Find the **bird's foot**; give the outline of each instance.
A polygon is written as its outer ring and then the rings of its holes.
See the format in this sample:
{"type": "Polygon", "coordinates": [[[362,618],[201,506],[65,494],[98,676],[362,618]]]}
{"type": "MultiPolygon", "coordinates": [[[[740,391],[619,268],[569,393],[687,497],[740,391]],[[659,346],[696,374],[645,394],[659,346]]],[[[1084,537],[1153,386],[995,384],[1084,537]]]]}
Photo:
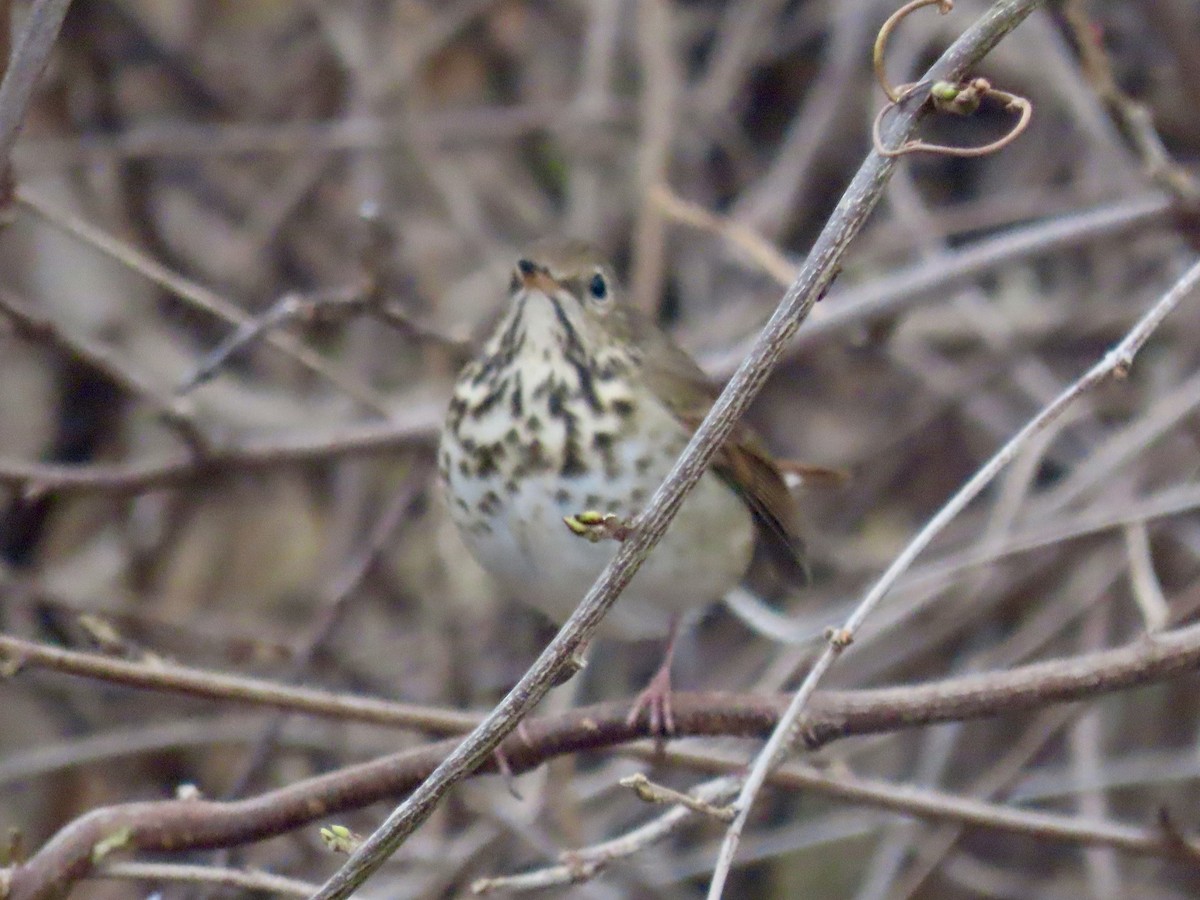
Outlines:
{"type": "Polygon", "coordinates": [[[673,689],[669,661],[654,674],[647,686],[636,698],[626,719],[627,726],[636,725],[644,709],[648,716],[649,732],[655,739],[660,741],[675,734],[675,723],[672,706],[673,689]]]}
{"type": "Polygon", "coordinates": [[[567,527],[575,534],[595,543],[607,539],[623,541],[633,532],[628,522],[614,514],[588,510],[573,515],[565,516],[563,520],[567,527]]]}

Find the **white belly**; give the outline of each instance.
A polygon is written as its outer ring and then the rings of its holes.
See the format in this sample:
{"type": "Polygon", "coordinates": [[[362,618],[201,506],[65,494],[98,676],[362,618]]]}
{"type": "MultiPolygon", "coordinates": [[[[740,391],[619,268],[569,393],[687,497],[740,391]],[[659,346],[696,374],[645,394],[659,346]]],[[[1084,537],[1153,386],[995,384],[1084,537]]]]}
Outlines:
{"type": "MultiPolygon", "coordinates": [[[[753,547],[752,517],[737,495],[716,476],[707,472],[686,500],[677,517],[636,574],[601,627],[602,632],[628,639],[665,636],[672,615],[713,603],[739,582],[749,563],[753,547]]],[[[615,552],[615,542],[593,543],[570,532],[563,522],[563,516],[585,511],[578,503],[555,503],[551,487],[526,483],[507,503],[511,513],[489,530],[461,526],[464,539],[479,562],[516,597],[538,608],[559,623],[567,618],[615,552]]],[[[604,485],[588,476],[579,479],[579,496],[603,491],[604,485]]],[[[637,512],[626,507],[615,512],[629,520],[637,512]]]]}
{"type": "MultiPolygon", "coordinates": [[[[461,472],[454,462],[462,451],[451,439],[444,447],[451,461],[443,473],[450,501],[450,512],[475,559],[516,598],[539,609],[561,624],[571,613],[618,548],[614,541],[591,542],[570,532],[562,517],[596,509],[632,521],[666,476],[674,460],[665,454],[683,449],[686,436],[676,421],[664,418],[656,423],[664,432],[655,436],[671,449],[655,454],[654,463],[635,475],[639,447],[615,446],[624,474],[620,488],[599,468],[564,481],[556,470],[530,474],[505,489],[461,472]],[[493,515],[482,525],[477,511],[481,503],[491,505],[493,515]]],[[[739,582],[750,562],[754,540],[753,516],[737,494],[717,475],[707,471],[689,495],[665,535],[649,555],[601,626],[602,633],[628,640],[665,636],[672,615],[714,603],[739,582]]]]}
{"type": "MultiPolygon", "coordinates": [[[[592,510],[632,521],[664,479],[689,436],[682,424],[653,392],[638,392],[637,378],[622,378],[615,354],[590,359],[595,376],[585,380],[567,354],[579,352],[579,337],[589,326],[567,297],[556,307],[549,298],[534,294],[519,298],[480,358],[460,375],[438,459],[450,511],[473,555],[513,596],[541,609],[559,622],[567,618],[617,550],[614,541],[591,542],[570,532],[562,517],[592,510]],[[502,359],[505,346],[520,357],[502,359]],[[561,321],[574,314],[574,325],[561,321]]],[[[738,583],[747,568],[753,551],[754,526],[751,514],[736,492],[712,472],[705,472],[663,538],[633,578],[601,628],[611,635],[632,638],[664,636],[672,615],[711,604],[738,583]]]]}

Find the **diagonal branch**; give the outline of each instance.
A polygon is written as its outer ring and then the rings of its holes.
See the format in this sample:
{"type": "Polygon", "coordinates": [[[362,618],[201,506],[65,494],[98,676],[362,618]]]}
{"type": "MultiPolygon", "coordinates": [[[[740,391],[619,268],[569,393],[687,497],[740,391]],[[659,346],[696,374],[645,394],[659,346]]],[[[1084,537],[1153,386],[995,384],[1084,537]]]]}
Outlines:
{"type": "Polygon", "coordinates": [[[7,42],[9,23],[12,13],[10,3],[4,3],[0,10],[5,20],[2,25],[5,38],[2,64],[7,64],[0,86],[0,205],[7,207],[11,201],[14,182],[11,166],[11,153],[23,123],[34,89],[44,70],[70,4],[70,0],[35,0],[9,59],[7,42]]]}
{"type": "MultiPolygon", "coordinates": [[[[342,900],[365,881],[433,812],[451,787],[478,768],[546,693],[592,633],[666,529],[686,496],[767,380],[797,328],[832,283],[847,248],[880,199],[896,160],[872,154],[864,162],[811,249],[808,259],[745,359],[638,520],[633,534],[623,544],[566,623],[519,682],[486,718],[356,851],[344,866],[325,884],[313,900],[342,900]]],[[[926,74],[928,81],[957,80],[1039,5],[1038,0],[1008,0],[997,5],[961,37],[926,74]]],[[[924,97],[919,90],[913,100],[899,107],[885,138],[893,146],[913,133],[922,115],[924,97]]]]}
{"type": "Polygon", "coordinates": [[[727,834],[709,896],[713,900],[720,897],[719,887],[729,871],[739,838],[755,796],[768,774],[781,760],[819,681],[851,643],[862,624],[917,558],[943,529],[967,507],[1022,450],[1086,393],[1108,378],[1125,376],[1141,348],[1170,312],[1200,284],[1200,263],[1195,263],[1138,321],[1118,345],[1041,410],[976,472],[918,533],[895,559],[855,609],[843,627],[835,631],[793,698],[788,711],[753,764],[737,801],[739,813],[727,834]]]}
{"type": "MultiPolygon", "coordinates": [[[[113,849],[176,852],[232,846],[268,837],[414,790],[441,762],[460,740],[454,737],[311,778],[248,799],[236,801],[180,800],[123,804],[93,810],[70,823],[23,864],[0,872],[0,886],[8,878],[6,900],[44,900],[93,870],[93,849],[118,835],[125,839],[113,849]]],[[[1039,709],[1051,704],[1083,700],[1184,675],[1200,669],[1200,624],[1193,624],[1113,649],[918,685],[816,694],[797,730],[812,748],[847,737],[1039,709]]],[[[645,722],[628,723],[626,703],[604,703],[526,722],[524,736],[512,736],[501,749],[513,773],[528,771],[559,755],[617,747],[650,735],[645,722]]],[[[346,720],[386,723],[411,727],[410,707],[242,678],[229,693],[231,676],[215,676],[208,692],[188,690],[190,694],[230,699],[346,720]]],[[[763,737],[777,724],[787,704],[787,696],[680,692],[672,700],[679,735],[763,737]]],[[[158,685],[147,683],[155,667],[64,651],[3,636],[0,645],[6,660],[160,690],[179,690],[165,671],[158,685]],[[143,671],[144,682],[139,684],[124,676],[130,667],[143,671]]],[[[1124,847],[1130,851],[1176,857],[1193,852],[1174,843],[1147,838],[1124,847]]],[[[675,760],[709,773],[728,769],[686,759],[676,753],[675,760]]],[[[489,756],[471,775],[496,772],[496,759],[489,756]]],[[[473,714],[455,713],[459,729],[470,728],[473,714]]],[[[441,712],[445,733],[456,724],[441,712]]]]}

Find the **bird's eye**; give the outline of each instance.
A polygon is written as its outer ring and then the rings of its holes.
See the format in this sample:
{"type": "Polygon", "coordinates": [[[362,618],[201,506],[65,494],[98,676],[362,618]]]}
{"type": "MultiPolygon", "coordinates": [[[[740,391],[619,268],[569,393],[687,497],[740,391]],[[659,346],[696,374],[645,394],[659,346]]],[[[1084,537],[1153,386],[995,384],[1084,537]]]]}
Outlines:
{"type": "Polygon", "coordinates": [[[609,291],[606,280],[602,274],[598,272],[592,276],[588,284],[588,292],[595,300],[604,300],[608,297],[609,291]]]}

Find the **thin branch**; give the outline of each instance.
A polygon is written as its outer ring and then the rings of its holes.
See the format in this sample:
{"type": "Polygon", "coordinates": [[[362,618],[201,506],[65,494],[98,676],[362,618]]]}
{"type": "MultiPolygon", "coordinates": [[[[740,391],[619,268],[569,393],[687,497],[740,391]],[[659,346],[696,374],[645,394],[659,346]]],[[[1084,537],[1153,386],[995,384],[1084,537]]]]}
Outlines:
{"type": "Polygon", "coordinates": [[[0,791],[11,790],[16,783],[34,780],[66,769],[102,764],[119,760],[126,762],[134,757],[193,747],[209,748],[221,744],[242,744],[251,742],[262,727],[262,715],[254,713],[242,713],[235,716],[193,717],[182,720],[148,723],[101,731],[81,737],[75,736],[56,742],[44,742],[23,751],[7,753],[0,763],[0,791]]]}
{"type": "Polygon", "coordinates": [[[1121,89],[1114,75],[1111,62],[1100,36],[1101,32],[1088,16],[1086,8],[1080,0],[1069,0],[1063,4],[1063,18],[1071,30],[1080,54],[1083,71],[1098,95],[1108,106],[1114,118],[1122,128],[1150,178],[1160,186],[1169,191],[1183,204],[1195,209],[1200,202],[1200,184],[1187,169],[1172,158],[1156,128],[1150,111],[1145,104],[1139,103],[1121,89]]]}
{"type": "Polygon", "coordinates": [[[1057,419],[1077,400],[1110,376],[1125,377],[1137,353],[1170,312],[1200,284],[1200,263],[1196,263],[1138,321],[1122,340],[1096,364],[1045,407],[982,466],[916,535],[883,574],[840,629],[834,633],[794,696],[787,713],[752,766],[737,802],[740,814],[728,831],[710,893],[710,900],[718,898],[754,798],[769,772],[782,758],[801,716],[819,681],[853,640],[859,628],[900,577],[933,540],[1022,450],[1032,439],[1057,419]]]}
{"type": "Polygon", "coordinates": [[[692,821],[698,806],[709,806],[727,801],[737,792],[737,780],[727,776],[695,787],[685,804],[676,805],[658,817],[615,838],[578,850],[562,853],[561,864],[515,875],[485,878],[475,881],[471,887],[473,894],[482,895],[500,892],[523,892],[580,883],[596,877],[612,862],[639,854],[652,845],[662,841],[692,821]]]}
{"type": "MultiPolygon", "coordinates": [[[[776,728],[748,774],[736,802],[737,816],[726,832],[709,887],[708,900],[720,899],[755,797],[769,773],[781,760],[799,722],[801,714],[819,680],[853,638],[859,622],[874,608],[885,591],[872,591],[839,632],[833,635],[796,694],[785,717],[776,728]]],[[[1009,0],[994,4],[988,13],[963,34],[924,75],[922,84],[959,80],[971,64],[981,58],[1040,5],[1039,0],[1009,0]]],[[[895,146],[912,134],[918,118],[910,106],[898,105],[895,119],[885,138],[889,145],[895,146]]],[[[884,180],[896,158],[871,154],[848,192],[849,197],[864,173],[874,169],[884,180]]],[[[902,556],[893,567],[897,577],[909,563],[902,556]]],[[[913,99],[924,105],[924,91],[913,91],[913,99]]],[[[839,220],[836,210],[821,238],[839,220]]],[[[805,271],[818,256],[819,237],[805,271]]],[[[736,375],[722,396],[728,396],[737,380],[736,375]]],[[[925,546],[914,541],[917,552],[925,546]]],[[[737,374],[742,374],[748,365],[744,363],[737,374]]],[[[775,355],[777,360],[783,348],[779,346],[775,355]]],[[[940,525],[937,516],[931,525],[940,525]]],[[[839,211],[847,201],[843,198],[839,211]]]]}
{"type": "MultiPolygon", "coordinates": [[[[0,206],[7,210],[15,183],[11,168],[11,155],[36,85],[44,70],[70,4],[70,0],[34,0],[24,27],[12,49],[11,57],[6,53],[3,62],[7,65],[0,86],[0,206]]],[[[4,28],[7,35],[12,11],[10,5],[6,3],[1,10],[5,18],[4,28]]]]}
{"type": "Polygon", "coordinates": [[[444,405],[415,399],[398,404],[402,411],[386,423],[345,426],[331,433],[249,439],[236,446],[213,448],[199,458],[184,455],[126,463],[74,465],[0,461],[0,484],[36,493],[77,493],[82,492],[137,493],[239,471],[256,471],[346,457],[387,454],[432,443],[444,412],[444,405]]]}
{"type": "Polygon", "coordinates": [[[1170,609],[1155,570],[1145,519],[1140,519],[1126,525],[1123,530],[1127,554],[1129,558],[1129,576],[1133,596],[1148,632],[1160,631],[1170,619],[1170,609]]]}
{"type": "MultiPolygon", "coordinates": [[[[127,804],[92,810],[66,826],[24,864],[7,870],[11,892],[4,900],[42,900],[91,870],[93,847],[114,835],[126,836],[121,849],[176,852],[236,845],[286,832],[316,820],[414,790],[460,741],[456,737],[293,783],[283,788],[238,801],[178,800],[127,804]]],[[[810,748],[847,737],[1038,709],[1161,681],[1200,669],[1200,624],[1194,624],[1108,650],[920,685],[817,694],[797,730],[810,748]]],[[[526,722],[523,735],[512,736],[503,744],[502,753],[513,774],[527,771],[557,756],[614,747],[650,736],[648,723],[628,723],[628,703],[604,703],[526,722]]],[[[215,675],[191,695],[235,700],[348,720],[388,723],[411,728],[414,720],[401,705],[215,675]],[[238,691],[222,690],[234,681],[238,691]]],[[[681,736],[765,736],[777,722],[788,701],[785,696],[679,692],[672,698],[676,728],[681,736]]],[[[151,689],[174,690],[174,670],[155,684],[151,666],[113,661],[91,654],[77,654],[1,637],[0,649],[9,660],[151,689]],[[137,681],[124,676],[131,668],[139,674],[137,681]]],[[[1176,857],[1184,850],[1174,841],[1143,851],[1176,857]]],[[[496,759],[489,755],[472,774],[497,772],[496,759]]],[[[448,726],[453,726],[444,711],[430,710],[448,726]]]]}
{"type": "Polygon", "coordinates": [[[11,322],[18,333],[30,340],[43,343],[84,363],[151,407],[165,423],[173,429],[194,454],[188,458],[204,457],[210,442],[196,421],[190,403],[158,389],[141,373],[126,363],[110,348],[81,335],[71,334],[10,289],[0,287],[0,314],[11,322]]]}
{"type": "MultiPolygon", "coordinates": [[[[238,326],[249,326],[256,320],[224,297],[171,270],[148,255],[77,216],[56,207],[34,191],[22,187],[17,189],[15,196],[16,203],[39,218],[130,269],[165,290],[198,308],[228,323],[238,326]]],[[[385,416],[390,414],[393,405],[351,373],[338,367],[290,336],[279,332],[270,332],[265,337],[266,343],[323,377],[370,412],[385,416]]]]}
{"type": "MultiPolygon", "coordinates": [[[[806,764],[790,762],[772,774],[771,784],[802,790],[815,790],[828,796],[920,818],[1022,834],[1058,842],[1092,846],[1107,846],[1137,854],[1161,855],[1167,850],[1167,841],[1160,829],[1134,826],[1106,820],[1090,819],[1011,807],[916,786],[891,784],[883,781],[858,777],[845,771],[828,772],[806,764]]],[[[667,749],[665,760],[703,771],[718,772],[736,772],[741,763],[732,756],[724,757],[689,750],[667,749]]],[[[1198,849],[1192,845],[1189,853],[1196,854],[1198,849]]],[[[1200,863],[1200,857],[1193,856],[1193,863],[1200,863]]]]}
{"type": "Polygon", "coordinates": [[[650,781],[645,774],[639,772],[631,776],[620,779],[619,784],[632,790],[638,798],[645,802],[672,806],[681,805],[696,813],[727,823],[732,820],[733,812],[731,808],[724,806],[718,806],[698,795],[691,795],[650,781]]]}
{"type": "Polygon", "coordinates": [[[315,689],[282,685],[274,682],[160,662],[150,663],[122,660],[98,654],[63,649],[0,634],[0,664],[12,673],[31,666],[140,689],[146,689],[214,700],[222,699],[296,712],[414,729],[431,734],[459,734],[478,723],[478,715],[453,710],[337,694],[315,689]]]}
{"type": "Polygon", "coordinates": [[[245,352],[268,335],[296,321],[338,321],[369,314],[414,340],[437,343],[444,347],[460,366],[469,359],[473,349],[470,340],[440,334],[428,326],[417,322],[389,297],[385,277],[388,261],[395,251],[395,235],[382,219],[374,203],[366,203],[359,208],[359,220],[362,230],[359,258],[360,276],[351,283],[341,287],[304,294],[293,292],[286,293],[262,314],[240,325],[217,344],[177,386],[176,391],[183,395],[214,378],[230,359],[245,352]]]}
{"type": "Polygon", "coordinates": [[[634,257],[628,283],[633,303],[645,312],[653,314],[660,296],[666,270],[666,224],[660,208],[650,195],[655,186],[668,182],[673,139],[679,116],[678,110],[682,79],[678,61],[681,54],[677,48],[673,4],[660,0],[637,0],[637,42],[641,74],[640,129],[637,158],[637,184],[643,198],[638,207],[632,242],[634,257]]]}
{"type": "Polygon", "coordinates": [[[671,191],[666,185],[660,184],[650,188],[648,200],[658,205],[666,216],[674,221],[718,235],[728,242],[760,268],[782,285],[787,286],[796,272],[797,264],[788,258],[773,244],[751,227],[732,218],[720,216],[697,204],[687,201],[671,191]]]}
{"type": "MultiPolygon", "coordinates": [[[[486,761],[503,739],[548,691],[592,633],[667,528],[686,495],[705,472],[710,461],[767,380],[793,334],[834,279],[844,253],[879,200],[895,161],[872,154],[862,165],[813,246],[808,259],[745,359],[709,412],[665,480],[636,521],[634,533],[622,545],[559,632],[517,684],[486,718],[390,816],[325,884],[313,900],[342,900],[371,876],[422,822],[432,814],[447,791],[486,761]]],[[[956,42],[926,75],[930,81],[956,80],[1038,5],[1038,0],[1011,0],[1000,4],[956,42]]],[[[911,135],[918,124],[923,103],[907,104],[893,119],[886,138],[893,144],[911,135]]]]}
{"type": "Polygon", "coordinates": [[[88,878],[128,881],[146,881],[218,886],[248,891],[271,893],[291,897],[309,897],[317,886],[310,883],[265,872],[197,865],[139,862],[112,862],[102,865],[90,874],[88,878]]]}
{"type": "MultiPolygon", "coordinates": [[[[936,299],[940,293],[1019,261],[1047,256],[1065,249],[1134,232],[1156,222],[1166,222],[1173,205],[1168,197],[1156,192],[1012,229],[895,271],[867,284],[831,292],[830,301],[794,338],[786,350],[786,359],[841,330],[899,313],[920,302],[936,299]]],[[[727,378],[748,350],[749,340],[743,340],[722,351],[705,355],[701,360],[712,377],[727,378]]],[[[782,267],[762,265],[755,253],[750,258],[781,283],[787,282],[777,274],[782,267]]]]}

